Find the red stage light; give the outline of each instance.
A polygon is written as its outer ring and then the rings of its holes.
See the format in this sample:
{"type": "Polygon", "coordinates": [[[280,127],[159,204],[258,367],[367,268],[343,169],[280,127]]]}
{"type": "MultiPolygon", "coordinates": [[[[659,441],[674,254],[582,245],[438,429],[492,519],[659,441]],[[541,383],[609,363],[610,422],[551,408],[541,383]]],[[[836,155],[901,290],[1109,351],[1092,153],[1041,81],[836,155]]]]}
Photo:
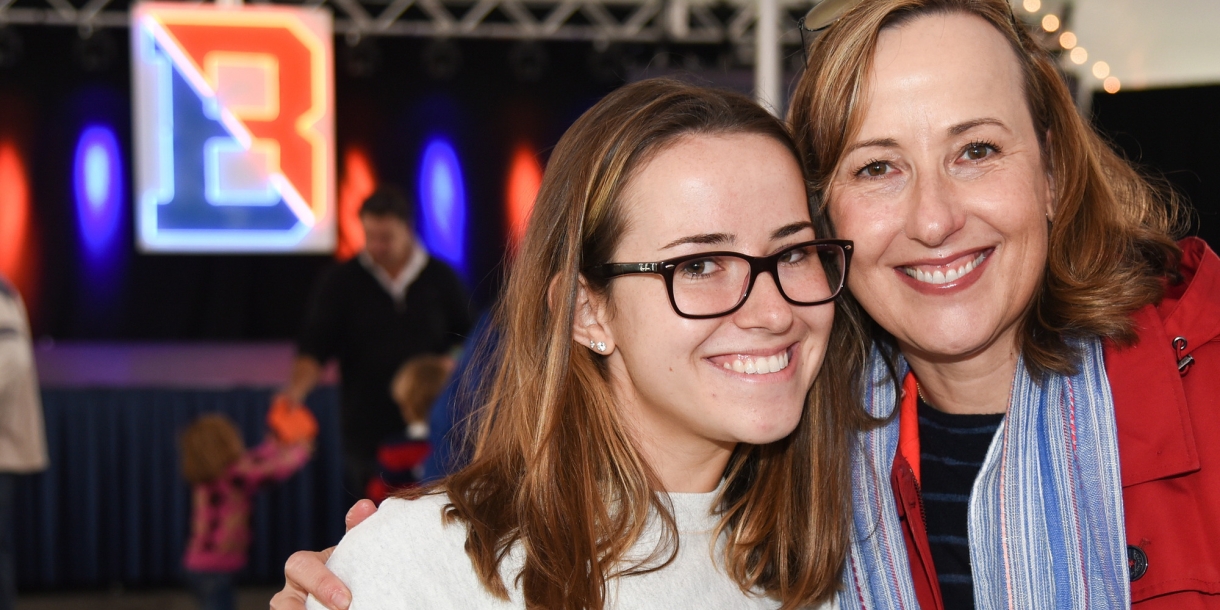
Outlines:
{"type": "Polygon", "coordinates": [[[519,144],[513,153],[507,185],[506,200],[506,217],[510,251],[515,250],[523,237],[542,179],[542,168],[534,151],[527,144],[519,144]]]}
{"type": "Polygon", "coordinates": [[[15,143],[10,139],[0,140],[0,272],[12,282],[22,294],[28,309],[33,313],[37,278],[31,227],[28,177],[26,173],[25,163],[15,143]]]}
{"type": "Polygon", "coordinates": [[[340,182],[338,204],[338,245],[336,251],[336,258],[341,261],[349,260],[364,248],[365,238],[359,216],[359,210],[364,200],[373,193],[377,185],[376,175],[367,154],[363,148],[358,146],[349,146],[344,153],[343,166],[343,175],[340,182]]]}

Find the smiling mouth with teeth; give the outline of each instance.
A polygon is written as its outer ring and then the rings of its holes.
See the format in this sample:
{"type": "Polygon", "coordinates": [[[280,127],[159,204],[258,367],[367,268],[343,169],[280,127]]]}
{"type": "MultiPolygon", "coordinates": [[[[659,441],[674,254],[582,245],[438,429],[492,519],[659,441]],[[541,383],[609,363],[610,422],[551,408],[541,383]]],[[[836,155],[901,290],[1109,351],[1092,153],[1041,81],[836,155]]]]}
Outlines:
{"type": "Polygon", "coordinates": [[[903,267],[902,271],[908,276],[920,282],[937,285],[949,283],[958,280],[972,272],[986,259],[988,252],[984,251],[960,267],[944,272],[937,270],[931,273],[920,270],[913,267],[903,267]]]}
{"type": "Polygon", "coordinates": [[[789,354],[785,351],[779,354],[766,357],[739,356],[737,360],[723,363],[723,367],[739,373],[750,374],[761,374],[774,373],[785,369],[789,363],[789,354]]]}

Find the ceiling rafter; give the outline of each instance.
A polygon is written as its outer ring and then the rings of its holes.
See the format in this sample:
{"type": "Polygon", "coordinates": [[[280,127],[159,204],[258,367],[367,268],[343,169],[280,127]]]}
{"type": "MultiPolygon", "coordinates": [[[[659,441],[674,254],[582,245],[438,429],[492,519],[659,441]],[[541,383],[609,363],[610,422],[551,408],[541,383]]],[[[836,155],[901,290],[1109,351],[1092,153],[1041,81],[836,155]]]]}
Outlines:
{"type": "MultiPolygon", "coordinates": [[[[408,36],[442,38],[476,38],[517,40],[551,40],[685,44],[733,43],[751,43],[756,18],[753,0],[713,1],[709,0],[303,0],[287,3],[312,8],[328,8],[335,13],[335,31],[354,41],[366,36],[408,36]]],[[[63,26],[77,26],[84,34],[98,28],[126,27],[129,19],[125,0],[87,0],[79,5],[70,0],[0,0],[0,24],[63,26]]],[[[801,41],[794,21],[810,4],[809,0],[780,0],[790,20],[783,28],[782,43],[797,44],[801,41]]]]}

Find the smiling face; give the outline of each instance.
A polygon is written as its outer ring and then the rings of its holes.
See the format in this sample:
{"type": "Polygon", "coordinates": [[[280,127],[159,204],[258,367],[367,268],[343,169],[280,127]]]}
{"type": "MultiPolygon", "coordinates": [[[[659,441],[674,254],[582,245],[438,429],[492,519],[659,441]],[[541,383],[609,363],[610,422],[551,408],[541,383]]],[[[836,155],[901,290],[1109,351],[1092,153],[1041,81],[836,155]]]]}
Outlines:
{"type": "Polygon", "coordinates": [[[997,30],[978,17],[955,13],[922,16],[880,33],[869,80],[870,96],[859,132],[850,141],[829,188],[829,211],[839,235],[856,243],[849,288],[872,318],[895,337],[908,357],[937,362],[959,361],[987,353],[1014,360],[1017,327],[1035,292],[1047,259],[1047,219],[1053,217],[1051,188],[1022,86],[1022,76],[1013,50],[997,30]]]}
{"type": "MultiPolygon", "coordinates": [[[[664,279],[659,275],[626,275],[612,280],[607,295],[598,296],[608,353],[606,359],[617,403],[647,444],[688,455],[729,452],[737,442],[767,443],[787,436],[799,422],[807,393],[822,362],[834,314],[833,304],[800,308],[785,301],[769,274],[760,275],[743,307],[724,317],[697,320],[680,317],[671,307],[664,279]]],[[[653,262],[706,251],[733,251],[755,256],[772,254],[787,246],[814,238],[801,173],[791,152],[777,141],[759,134],[685,136],[667,147],[638,169],[623,193],[626,227],[612,259],[616,262],[653,262]]]]}

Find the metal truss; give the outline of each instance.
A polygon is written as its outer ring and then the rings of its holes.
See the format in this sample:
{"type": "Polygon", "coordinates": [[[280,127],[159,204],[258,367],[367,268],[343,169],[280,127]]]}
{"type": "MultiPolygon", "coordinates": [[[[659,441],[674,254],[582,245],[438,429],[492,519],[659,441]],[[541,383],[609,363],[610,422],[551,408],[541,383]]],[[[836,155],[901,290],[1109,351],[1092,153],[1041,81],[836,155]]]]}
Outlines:
{"type": "MultiPolygon", "coordinates": [[[[449,39],[472,38],[545,41],[550,40],[687,44],[748,43],[753,42],[757,0],[543,0],[282,0],[276,3],[332,10],[335,15],[335,31],[353,42],[367,36],[407,36],[449,39]]],[[[127,27],[129,0],[87,0],[79,5],[70,0],[0,0],[0,24],[75,26],[85,35],[98,28],[127,27]]],[[[801,38],[794,23],[811,6],[810,0],[781,0],[781,44],[799,44],[801,38]]],[[[257,3],[270,3],[265,0],[252,0],[257,3]]]]}

